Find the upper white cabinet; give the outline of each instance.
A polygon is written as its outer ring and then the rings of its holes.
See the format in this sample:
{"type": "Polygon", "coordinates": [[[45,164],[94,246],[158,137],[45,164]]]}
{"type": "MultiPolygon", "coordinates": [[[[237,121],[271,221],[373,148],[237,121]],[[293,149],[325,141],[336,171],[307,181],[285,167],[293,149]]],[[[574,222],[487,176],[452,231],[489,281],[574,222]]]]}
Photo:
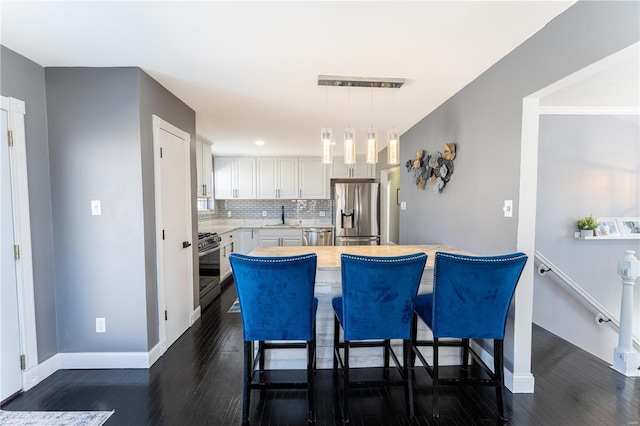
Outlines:
{"type": "Polygon", "coordinates": [[[257,169],[257,198],[264,199],[292,199],[299,198],[298,181],[298,159],[293,157],[259,157],[256,159],[257,169]]]}
{"type": "Polygon", "coordinates": [[[308,199],[329,199],[330,183],[328,176],[328,165],[322,164],[320,157],[301,157],[298,159],[299,165],[299,198],[308,199]]]}
{"type": "Polygon", "coordinates": [[[212,167],[212,157],[211,146],[208,142],[196,141],[196,158],[197,180],[197,198],[210,198],[213,196],[212,167]]]}
{"type": "MultiPolygon", "coordinates": [[[[213,162],[214,172],[214,198],[219,199],[329,199],[330,193],[329,166],[321,163],[321,157],[215,157],[213,162]]],[[[353,176],[354,177],[371,177],[367,176],[353,176]]]]}
{"type": "Polygon", "coordinates": [[[214,157],[214,184],[215,190],[214,197],[217,199],[252,199],[256,198],[256,159],[252,157],[214,157]]]}
{"type": "Polygon", "coordinates": [[[356,158],[356,164],[352,165],[345,165],[342,157],[334,157],[333,167],[332,171],[331,178],[375,178],[375,164],[367,164],[364,155],[358,155],[356,158]]]}

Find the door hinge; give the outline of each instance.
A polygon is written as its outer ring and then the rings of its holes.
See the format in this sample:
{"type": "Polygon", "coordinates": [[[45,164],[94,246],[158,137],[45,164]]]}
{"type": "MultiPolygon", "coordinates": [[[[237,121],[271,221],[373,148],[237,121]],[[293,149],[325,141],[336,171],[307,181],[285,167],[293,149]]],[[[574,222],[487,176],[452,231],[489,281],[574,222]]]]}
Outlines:
{"type": "Polygon", "coordinates": [[[160,149],[160,158],[163,158],[163,150],[161,146],[160,149]]]}
{"type": "Polygon", "coordinates": [[[26,370],[26,359],[24,354],[22,355],[20,355],[20,367],[22,371],[26,370]]]}
{"type": "Polygon", "coordinates": [[[165,240],[165,232],[166,231],[162,230],[162,239],[165,240]]]}
{"type": "Polygon", "coordinates": [[[7,132],[8,142],[8,146],[11,147],[14,145],[13,140],[13,134],[11,130],[8,130],[7,132]]]}
{"type": "Polygon", "coordinates": [[[16,260],[20,260],[20,249],[19,245],[14,245],[14,259],[16,260]]]}
{"type": "Polygon", "coordinates": [[[166,309],[164,312],[165,317],[165,321],[168,320],[168,314],[166,309]]]}

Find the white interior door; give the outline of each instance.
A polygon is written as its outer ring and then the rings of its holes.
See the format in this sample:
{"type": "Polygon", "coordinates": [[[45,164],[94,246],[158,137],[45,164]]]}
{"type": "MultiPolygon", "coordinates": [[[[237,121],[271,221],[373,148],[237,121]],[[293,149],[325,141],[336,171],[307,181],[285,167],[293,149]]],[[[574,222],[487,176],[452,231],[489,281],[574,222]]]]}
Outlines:
{"type": "Polygon", "coordinates": [[[14,257],[14,231],[10,160],[7,134],[8,128],[7,112],[1,109],[1,126],[2,132],[0,154],[0,209],[1,213],[0,224],[1,257],[0,272],[1,276],[0,301],[0,319],[1,323],[0,332],[0,401],[4,400],[22,389],[22,376],[20,362],[21,351],[16,270],[16,261],[14,257]]]}
{"type": "Polygon", "coordinates": [[[159,285],[160,337],[165,343],[165,350],[189,328],[193,296],[193,254],[191,216],[190,163],[190,150],[189,135],[165,122],[154,119],[154,150],[161,150],[161,157],[156,156],[155,168],[156,178],[156,209],[158,225],[159,261],[158,275],[159,285]]]}

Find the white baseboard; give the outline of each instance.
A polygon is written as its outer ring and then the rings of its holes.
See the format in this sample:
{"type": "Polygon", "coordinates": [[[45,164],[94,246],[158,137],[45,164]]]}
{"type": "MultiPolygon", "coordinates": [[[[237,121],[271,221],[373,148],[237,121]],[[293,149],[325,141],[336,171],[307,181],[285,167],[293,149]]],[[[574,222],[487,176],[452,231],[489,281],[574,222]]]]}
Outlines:
{"type": "MultiPolygon", "coordinates": [[[[503,368],[504,381],[505,387],[513,393],[534,393],[535,379],[531,373],[515,373],[506,368],[503,368]]],[[[493,368],[493,354],[487,351],[476,342],[472,341],[471,345],[474,351],[479,355],[482,360],[489,368],[493,368]]]]}
{"type": "Polygon", "coordinates": [[[163,354],[162,348],[164,342],[159,342],[148,352],[114,352],[92,353],[58,353],[34,367],[23,372],[23,391],[29,390],[57,371],[63,369],[124,369],[128,368],[145,369],[150,368],[163,354]]]}
{"type": "Polygon", "coordinates": [[[191,316],[191,320],[190,325],[192,325],[196,322],[195,321],[199,319],[201,315],[201,307],[199,306],[192,312],[191,316]]]}
{"type": "Polygon", "coordinates": [[[149,351],[148,356],[148,366],[149,368],[166,352],[161,349],[165,346],[164,341],[160,341],[149,351]]]}
{"type": "Polygon", "coordinates": [[[109,369],[132,368],[149,368],[150,362],[150,352],[92,352],[88,353],[59,353],[56,355],[60,358],[59,369],[109,369]]]}

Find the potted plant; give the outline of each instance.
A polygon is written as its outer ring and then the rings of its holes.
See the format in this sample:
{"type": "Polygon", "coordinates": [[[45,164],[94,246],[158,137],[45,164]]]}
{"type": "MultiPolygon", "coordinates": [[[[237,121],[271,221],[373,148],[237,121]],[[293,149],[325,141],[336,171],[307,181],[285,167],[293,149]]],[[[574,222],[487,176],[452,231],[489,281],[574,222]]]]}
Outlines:
{"type": "Polygon", "coordinates": [[[577,221],[577,226],[580,230],[581,237],[588,237],[594,235],[594,230],[597,229],[600,223],[597,219],[591,215],[589,215],[577,221]]]}

